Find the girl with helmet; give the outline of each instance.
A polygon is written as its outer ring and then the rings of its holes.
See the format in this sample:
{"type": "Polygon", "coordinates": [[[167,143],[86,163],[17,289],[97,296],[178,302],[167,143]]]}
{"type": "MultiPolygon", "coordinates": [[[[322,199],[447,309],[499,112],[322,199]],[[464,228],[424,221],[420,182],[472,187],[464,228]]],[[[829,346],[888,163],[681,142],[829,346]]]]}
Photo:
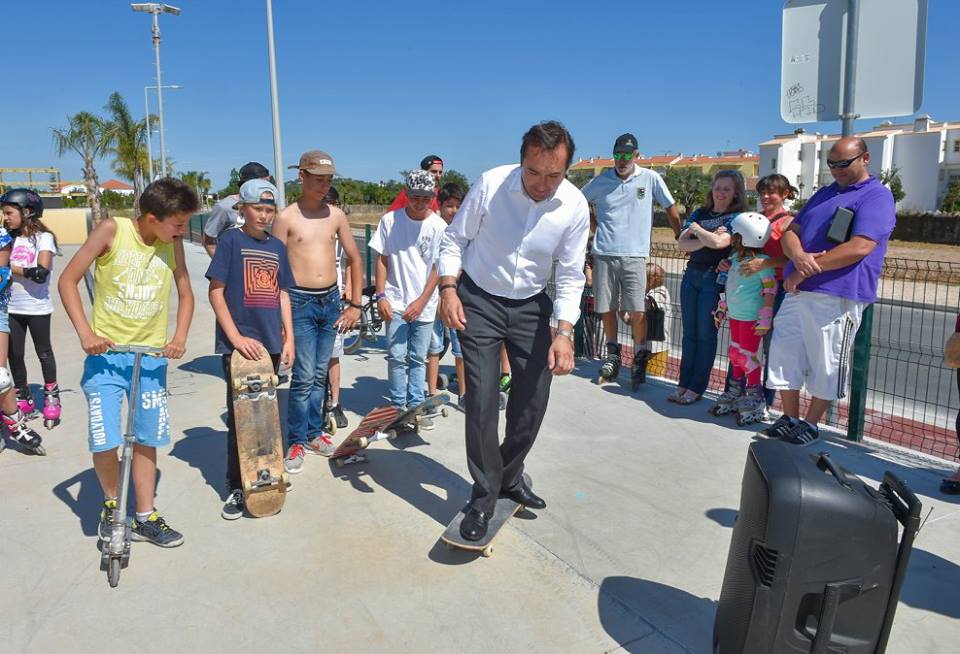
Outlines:
{"type": "MultiPolygon", "coordinates": [[[[6,229],[0,227],[0,298],[0,407],[2,420],[8,431],[11,438],[29,451],[41,455],[46,454],[41,437],[26,424],[27,417],[19,408],[16,396],[13,392],[14,382],[7,364],[10,330],[8,310],[10,295],[9,281],[11,277],[10,258],[13,239],[6,229]]],[[[42,214],[42,203],[36,193],[27,189],[14,189],[0,196],[0,204],[5,222],[22,220],[21,215],[39,210],[42,214]]]]}
{"type": "Polygon", "coordinates": [[[731,338],[729,356],[733,369],[731,383],[712,409],[713,415],[723,415],[736,412],[738,425],[749,424],[763,419],[766,406],[762,392],[761,380],[764,363],[762,337],[771,329],[777,284],[773,268],[763,268],[757,273],[747,276],[741,272],[740,263],[746,259],[766,258],[763,249],[770,237],[771,223],[763,214],[746,212],[736,216],[731,222],[733,256],[724,292],[713,314],[718,329],[729,314],[731,338]]]}
{"type": "Polygon", "coordinates": [[[27,379],[27,370],[24,362],[26,334],[30,332],[41,367],[44,383],[44,398],[43,415],[46,428],[51,428],[59,424],[61,412],[55,360],[50,338],[53,307],[49,291],[52,260],[58,249],[55,236],[42,221],[43,207],[41,199],[35,192],[24,189],[16,189],[3,196],[3,203],[17,209],[5,217],[5,225],[14,239],[10,259],[12,274],[10,299],[8,308],[10,327],[10,365],[17,390],[19,408],[30,418],[38,415],[27,379]]]}

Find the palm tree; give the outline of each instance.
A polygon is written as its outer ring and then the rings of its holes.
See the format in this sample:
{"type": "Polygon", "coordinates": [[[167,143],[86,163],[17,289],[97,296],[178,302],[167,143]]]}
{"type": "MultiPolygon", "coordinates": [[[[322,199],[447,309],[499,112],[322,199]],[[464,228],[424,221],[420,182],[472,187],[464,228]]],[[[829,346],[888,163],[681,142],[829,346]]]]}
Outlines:
{"type": "Polygon", "coordinates": [[[95,160],[102,157],[108,150],[110,142],[105,123],[101,118],[88,112],[83,111],[67,118],[67,125],[63,128],[52,128],[54,146],[59,157],[69,152],[74,152],[80,155],[84,164],[83,173],[88,202],[95,220],[99,220],[101,216],[99,182],[94,165],[95,160]]]}
{"type": "Polygon", "coordinates": [[[211,181],[208,177],[206,171],[188,171],[180,174],[180,179],[192,188],[194,188],[204,205],[206,204],[205,199],[211,187],[211,181]]]}
{"type": "Polygon", "coordinates": [[[114,156],[112,169],[122,177],[132,182],[134,186],[134,195],[137,199],[142,191],[148,167],[148,157],[146,145],[146,120],[137,121],[132,117],[125,101],[118,92],[113,92],[104,108],[110,113],[110,119],[107,124],[107,132],[111,142],[109,150],[114,156]]]}

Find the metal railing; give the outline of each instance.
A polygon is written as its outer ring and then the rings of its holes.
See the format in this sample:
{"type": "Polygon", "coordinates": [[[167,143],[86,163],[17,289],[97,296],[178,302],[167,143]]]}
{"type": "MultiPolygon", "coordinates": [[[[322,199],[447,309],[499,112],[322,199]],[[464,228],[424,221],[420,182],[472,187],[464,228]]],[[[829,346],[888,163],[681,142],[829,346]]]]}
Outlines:
{"type": "MultiPolygon", "coordinates": [[[[943,345],[953,329],[960,306],[960,263],[887,258],[878,287],[878,301],[864,317],[857,349],[868,365],[854,363],[849,395],[830,408],[825,419],[828,424],[845,432],[850,439],[873,438],[949,459],[959,458],[955,421],[960,406],[954,371],[943,368],[943,345]],[[861,408],[852,400],[859,395],[864,397],[861,408]]],[[[680,283],[686,262],[685,255],[672,244],[653,244],[650,261],[663,267],[671,301],[666,311],[669,353],[661,368],[649,371],[651,375],[674,381],[678,379],[682,332],[679,297],[680,283]]],[[[599,316],[590,311],[591,298],[586,296],[580,344],[583,356],[601,358],[604,353],[605,342],[599,316]]],[[[725,324],[719,334],[718,349],[708,390],[719,392],[723,390],[728,364],[729,330],[725,324]]],[[[626,369],[632,362],[632,337],[629,327],[621,322],[618,331],[626,369]]],[[[779,399],[773,407],[779,409],[779,399]]]]}

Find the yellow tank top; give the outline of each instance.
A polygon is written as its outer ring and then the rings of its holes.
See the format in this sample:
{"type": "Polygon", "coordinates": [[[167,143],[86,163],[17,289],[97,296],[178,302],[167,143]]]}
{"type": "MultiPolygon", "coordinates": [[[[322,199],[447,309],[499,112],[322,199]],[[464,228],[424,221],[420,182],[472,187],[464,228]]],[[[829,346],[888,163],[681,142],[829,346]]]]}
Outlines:
{"type": "Polygon", "coordinates": [[[163,347],[167,342],[168,308],[171,282],[175,265],[173,243],[164,243],[158,240],[151,246],[145,245],[132,219],[116,217],[117,232],[109,251],[96,259],[94,279],[95,285],[92,328],[96,334],[111,339],[115,344],[163,347]]]}

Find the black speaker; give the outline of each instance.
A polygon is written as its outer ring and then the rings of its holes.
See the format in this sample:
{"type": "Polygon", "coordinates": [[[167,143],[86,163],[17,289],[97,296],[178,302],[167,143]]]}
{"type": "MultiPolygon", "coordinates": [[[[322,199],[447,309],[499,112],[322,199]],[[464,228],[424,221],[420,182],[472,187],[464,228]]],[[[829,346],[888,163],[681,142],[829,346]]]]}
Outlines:
{"type": "Polygon", "coordinates": [[[716,654],[826,653],[841,654],[882,653],[885,648],[914,539],[919,523],[921,504],[903,482],[887,471],[879,490],[872,489],[817,449],[817,441],[802,447],[774,439],[751,443],[743,475],[740,508],[733,530],[714,628],[714,650],[716,654]],[[898,523],[904,526],[902,538],[898,539],[898,523]]]}

